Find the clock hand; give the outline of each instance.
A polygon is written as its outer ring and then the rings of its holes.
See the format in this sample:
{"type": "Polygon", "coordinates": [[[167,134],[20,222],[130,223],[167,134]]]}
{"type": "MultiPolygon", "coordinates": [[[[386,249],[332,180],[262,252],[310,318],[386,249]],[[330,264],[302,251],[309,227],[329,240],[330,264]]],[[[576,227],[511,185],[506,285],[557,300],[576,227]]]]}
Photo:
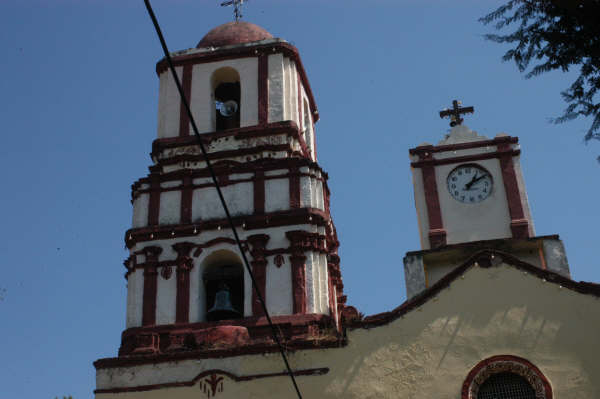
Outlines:
{"type": "Polygon", "coordinates": [[[465,187],[466,190],[469,190],[473,183],[476,181],[477,177],[477,172],[476,172],[474,177],[471,180],[471,181],[466,184],[465,187]]]}
{"type": "Polygon", "coordinates": [[[466,185],[467,190],[469,190],[471,186],[475,183],[479,181],[487,176],[487,174],[484,174],[474,179],[466,185]]]}

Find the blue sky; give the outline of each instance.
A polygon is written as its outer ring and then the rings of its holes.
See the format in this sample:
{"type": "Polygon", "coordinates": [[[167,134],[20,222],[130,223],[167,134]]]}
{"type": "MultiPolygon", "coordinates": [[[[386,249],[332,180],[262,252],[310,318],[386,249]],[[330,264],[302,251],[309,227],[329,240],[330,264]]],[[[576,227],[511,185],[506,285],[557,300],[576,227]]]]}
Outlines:
{"type": "MultiPolygon", "coordinates": [[[[3,143],[0,154],[3,187],[0,205],[5,212],[0,233],[2,272],[0,280],[0,342],[3,361],[0,367],[0,398],[41,398],[72,394],[77,399],[91,397],[95,385],[93,360],[116,355],[125,320],[124,233],[131,225],[130,184],[147,173],[151,143],[155,137],[158,84],[154,68],[162,52],[141,0],[0,0],[0,90],[0,115],[3,143]]],[[[559,126],[548,123],[548,118],[559,115],[564,106],[559,94],[576,75],[556,73],[525,81],[512,64],[500,62],[504,47],[484,41],[481,35],[491,31],[476,20],[499,5],[502,1],[396,0],[345,1],[337,0],[252,0],[244,10],[245,20],[259,24],[277,36],[289,40],[299,48],[321,114],[317,132],[318,160],[331,177],[332,209],[341,243],[340,258],[348,302],[367,315],[388,310],[405,301],[402,259],[405,252],[420,249],[407,150],[423,142],[436,143],[449,129],[436,113],[457,98],[477,111],[465,121],[470,128],[490,137],[502,132],[521,137],[523,170],[538,236],[557,233],[564,240],[574,280],[600,281],[595,254],[599,164],[594,160],[600,152],[598,144],[585,145],[582,139],[591,120],[579,120],[559,126]]],[[[210,28],[232,19],[232,12],[209,0],[154,0],[153,4],[171,50],[193,47],[210,28]]]]}

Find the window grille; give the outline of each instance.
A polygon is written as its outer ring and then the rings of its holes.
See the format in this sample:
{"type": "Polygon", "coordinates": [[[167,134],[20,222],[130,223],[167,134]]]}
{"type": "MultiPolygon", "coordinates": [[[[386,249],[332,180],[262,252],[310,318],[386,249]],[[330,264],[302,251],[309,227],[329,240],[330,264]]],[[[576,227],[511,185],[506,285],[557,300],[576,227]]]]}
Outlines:
{"type": "Polygon", "coordinates": [[[493,374],[480,387],[477,399],[536,399],[535,392],[533,388],[525,378],[517,374],[506,372],[493,374]]]}

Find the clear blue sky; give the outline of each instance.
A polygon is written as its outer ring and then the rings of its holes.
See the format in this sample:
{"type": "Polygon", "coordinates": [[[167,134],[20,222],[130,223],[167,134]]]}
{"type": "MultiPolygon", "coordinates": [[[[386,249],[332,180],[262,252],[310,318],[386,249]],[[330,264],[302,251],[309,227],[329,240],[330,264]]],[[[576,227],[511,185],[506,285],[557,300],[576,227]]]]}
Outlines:
{"type": "MultiPolygon", "coordinates": [[[[93,360],[116,355],[125,321],[124,233],[131,223],[130,184],[147,173],[151,143],[155,137],[158,84],[154,67],[162,52],[141,0],[0,0],[0,117],[3,142],[0,151],[3,190],[0,205],[4,212],[0,234],[1,251],[0,304],[0,398],[38,399],[71,394],[77,399],[90,398],[95,385],[93,360]]],[[[583,120],[557,126],[547,122],[565,108],[559,94],[574,76],[556,73],[525,81],[512,64],[500,62],[503,47],[483,40],[482,34],[491,30],[476,21],[502,1],[398,0],[251,0],[244,12],[246,18],[299,47],[322,118],[317,125],[318,162],[329,172],[333,212],[341,244],[342,273],[349,302],[367,315],[391,309],[405,300],[402,258],[405,252],[419,249],[418,236],[407,150],[423,142],[437,142],[449,128],[436,114],[456,97],[477,110],[465,123],[490,138],[503,131],[521,138],[523,170],[538,236],[559,233],[565,243],[574,279],[600,282],[596,248],[600,167],[595,160],[600,145],[584,145],[582,138],[590,121],[583,120]]],[[[210,28],[232,19],[232,13],[211,0],[156,0],[152,1],[171,50],[193,47],[210,28]]]]}

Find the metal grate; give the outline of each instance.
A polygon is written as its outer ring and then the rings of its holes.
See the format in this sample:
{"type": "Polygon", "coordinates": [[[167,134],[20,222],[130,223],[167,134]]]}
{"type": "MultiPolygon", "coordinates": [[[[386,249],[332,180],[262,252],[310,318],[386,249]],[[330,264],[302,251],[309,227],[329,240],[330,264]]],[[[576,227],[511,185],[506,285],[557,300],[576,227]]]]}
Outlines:
{"type": "Polygon", "coordinates": [[[536,399],[535,391],[526,379],[517,374],[506,372],[491,375],[480,387],[477,399],[536,399]]]}

